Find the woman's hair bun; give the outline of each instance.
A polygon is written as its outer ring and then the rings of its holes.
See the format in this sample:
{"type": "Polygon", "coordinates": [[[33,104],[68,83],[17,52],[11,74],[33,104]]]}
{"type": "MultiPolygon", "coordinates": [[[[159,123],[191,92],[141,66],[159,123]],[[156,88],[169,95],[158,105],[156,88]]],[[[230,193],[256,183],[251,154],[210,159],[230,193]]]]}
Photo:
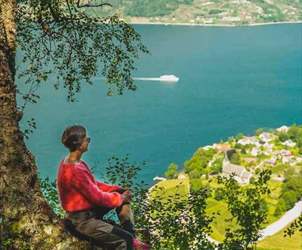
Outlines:
{"type": "Polygon", "coordinates": [[[80,125],[72,125],[74,126],[70,126],[65,129],[62,135],[61,141],[63,145],[71,151],[75,151],[82,143],[86,135],[86,128],[80,125]]]}

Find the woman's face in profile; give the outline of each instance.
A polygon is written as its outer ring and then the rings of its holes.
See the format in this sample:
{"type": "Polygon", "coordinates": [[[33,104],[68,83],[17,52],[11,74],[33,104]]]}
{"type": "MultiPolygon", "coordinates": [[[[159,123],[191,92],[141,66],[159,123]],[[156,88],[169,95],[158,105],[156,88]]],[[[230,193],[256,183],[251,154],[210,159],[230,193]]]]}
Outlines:
{"type": "Polygon", "coordinates": [[[86,135],[81,145],[81,147],[80,147],[82,152],[84,152],[88,151],[88,146],[91,140],[90,137],[89,137],[86,135]]]}

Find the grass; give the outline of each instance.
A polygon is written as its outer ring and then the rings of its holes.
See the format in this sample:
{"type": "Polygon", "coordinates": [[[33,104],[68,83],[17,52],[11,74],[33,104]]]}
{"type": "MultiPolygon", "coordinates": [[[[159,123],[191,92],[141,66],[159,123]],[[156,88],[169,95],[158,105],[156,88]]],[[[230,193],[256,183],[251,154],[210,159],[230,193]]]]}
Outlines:
{"type": "Polygon", "coordinates": [[[224,239],[225,230],[228,228],[233,228],[237,225],[234,221],[228,220],[233,217],[232,216],[227,207],[227,206],[228,205],[221,201],[217,201],[213,198],[209,198],[208,201],[208,206],[206,210],[207,214],[211,215],[211,214],[219,212],[219,216],[217,214],[211,225],[212,227],[213,232],[211,235],[212,238],[219,241],[223,241],[224,239]]]}
{"type": "Polygon", "coordinates": [[[271,192],[271,194],[265,198],[266,203],[267,201],[268,209],[268,216],[267,220],[268,222],[264,225],[268,225],[278,220],[279,218],[274,215],[278,201],[279,197],[281,192],[282,184],[281,182],[274,181],[270,181],[268,182],[271,192]]]}
{"type": "Polygon", "coordinates": [[[259,242],[257,246],[257,250],[297,250],[302,249],[302,236],[301,232],[297,232],[291,237],[284,237],[284,233],[282,232],[285,230],[281,230],[281,231],[274,235],[265,239],[264,240],[259,242]]]}
{"type": "Polygon", "coordinates": [[[185,179],[179,180],[177,179],[161,181],[154,186],[151,191],[151,196],[154,200],[154,198],[164,200],[172,197],[178,195],[181,197],[187,197],[189,193],[189,179],[187,178],[185,179]]]}
{"type": "Polygon", "coordinates": [[[271,169],[272,171],[272,173],[277,174],[282,174],[283,175],[284,174],[284,170],[285,168],[283,164],[277,164],[271,169]]]}

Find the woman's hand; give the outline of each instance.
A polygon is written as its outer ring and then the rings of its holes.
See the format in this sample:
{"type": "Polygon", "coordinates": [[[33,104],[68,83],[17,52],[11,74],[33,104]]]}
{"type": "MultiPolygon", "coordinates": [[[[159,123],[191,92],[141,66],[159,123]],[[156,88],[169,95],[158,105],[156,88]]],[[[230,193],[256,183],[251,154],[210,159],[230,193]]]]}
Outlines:
{"type": "Polygon", "coordinates": [[[130,203],[131,199],[132,196],[130,191],[128,190],[127,190],[123,192],[122,195],[124,203],[130,203]]]}
{"type": "Polygon", "coordinates": [[[115,192],[117,192],[121,194],[128,190],[127,188],[123,188],[121,187],[120,189],[115,192]]]}

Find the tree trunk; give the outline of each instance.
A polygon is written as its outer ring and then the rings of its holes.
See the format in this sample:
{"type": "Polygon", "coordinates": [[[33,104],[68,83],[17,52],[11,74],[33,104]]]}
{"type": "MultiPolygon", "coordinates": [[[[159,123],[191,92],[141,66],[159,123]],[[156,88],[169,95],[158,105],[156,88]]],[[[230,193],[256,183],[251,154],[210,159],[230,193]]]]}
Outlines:
{"type": "Polygon", "coordinates": [[[16,100],[16,86],[14,81],[15,69],[15,20],[16,0],[0,0],[0,220],[1,226],[0,237],[1,249],[66,249],[87,249],[87,242],[80,242],[69,234],[65,232],[62,224],[60,220],[53,212],[43,197],[40,188],[37,176],[37,170],[34,158],[27,148],[24,142],[22,133],[19,127],[19,123],[21,116],[17,109],[16,100]]]}

